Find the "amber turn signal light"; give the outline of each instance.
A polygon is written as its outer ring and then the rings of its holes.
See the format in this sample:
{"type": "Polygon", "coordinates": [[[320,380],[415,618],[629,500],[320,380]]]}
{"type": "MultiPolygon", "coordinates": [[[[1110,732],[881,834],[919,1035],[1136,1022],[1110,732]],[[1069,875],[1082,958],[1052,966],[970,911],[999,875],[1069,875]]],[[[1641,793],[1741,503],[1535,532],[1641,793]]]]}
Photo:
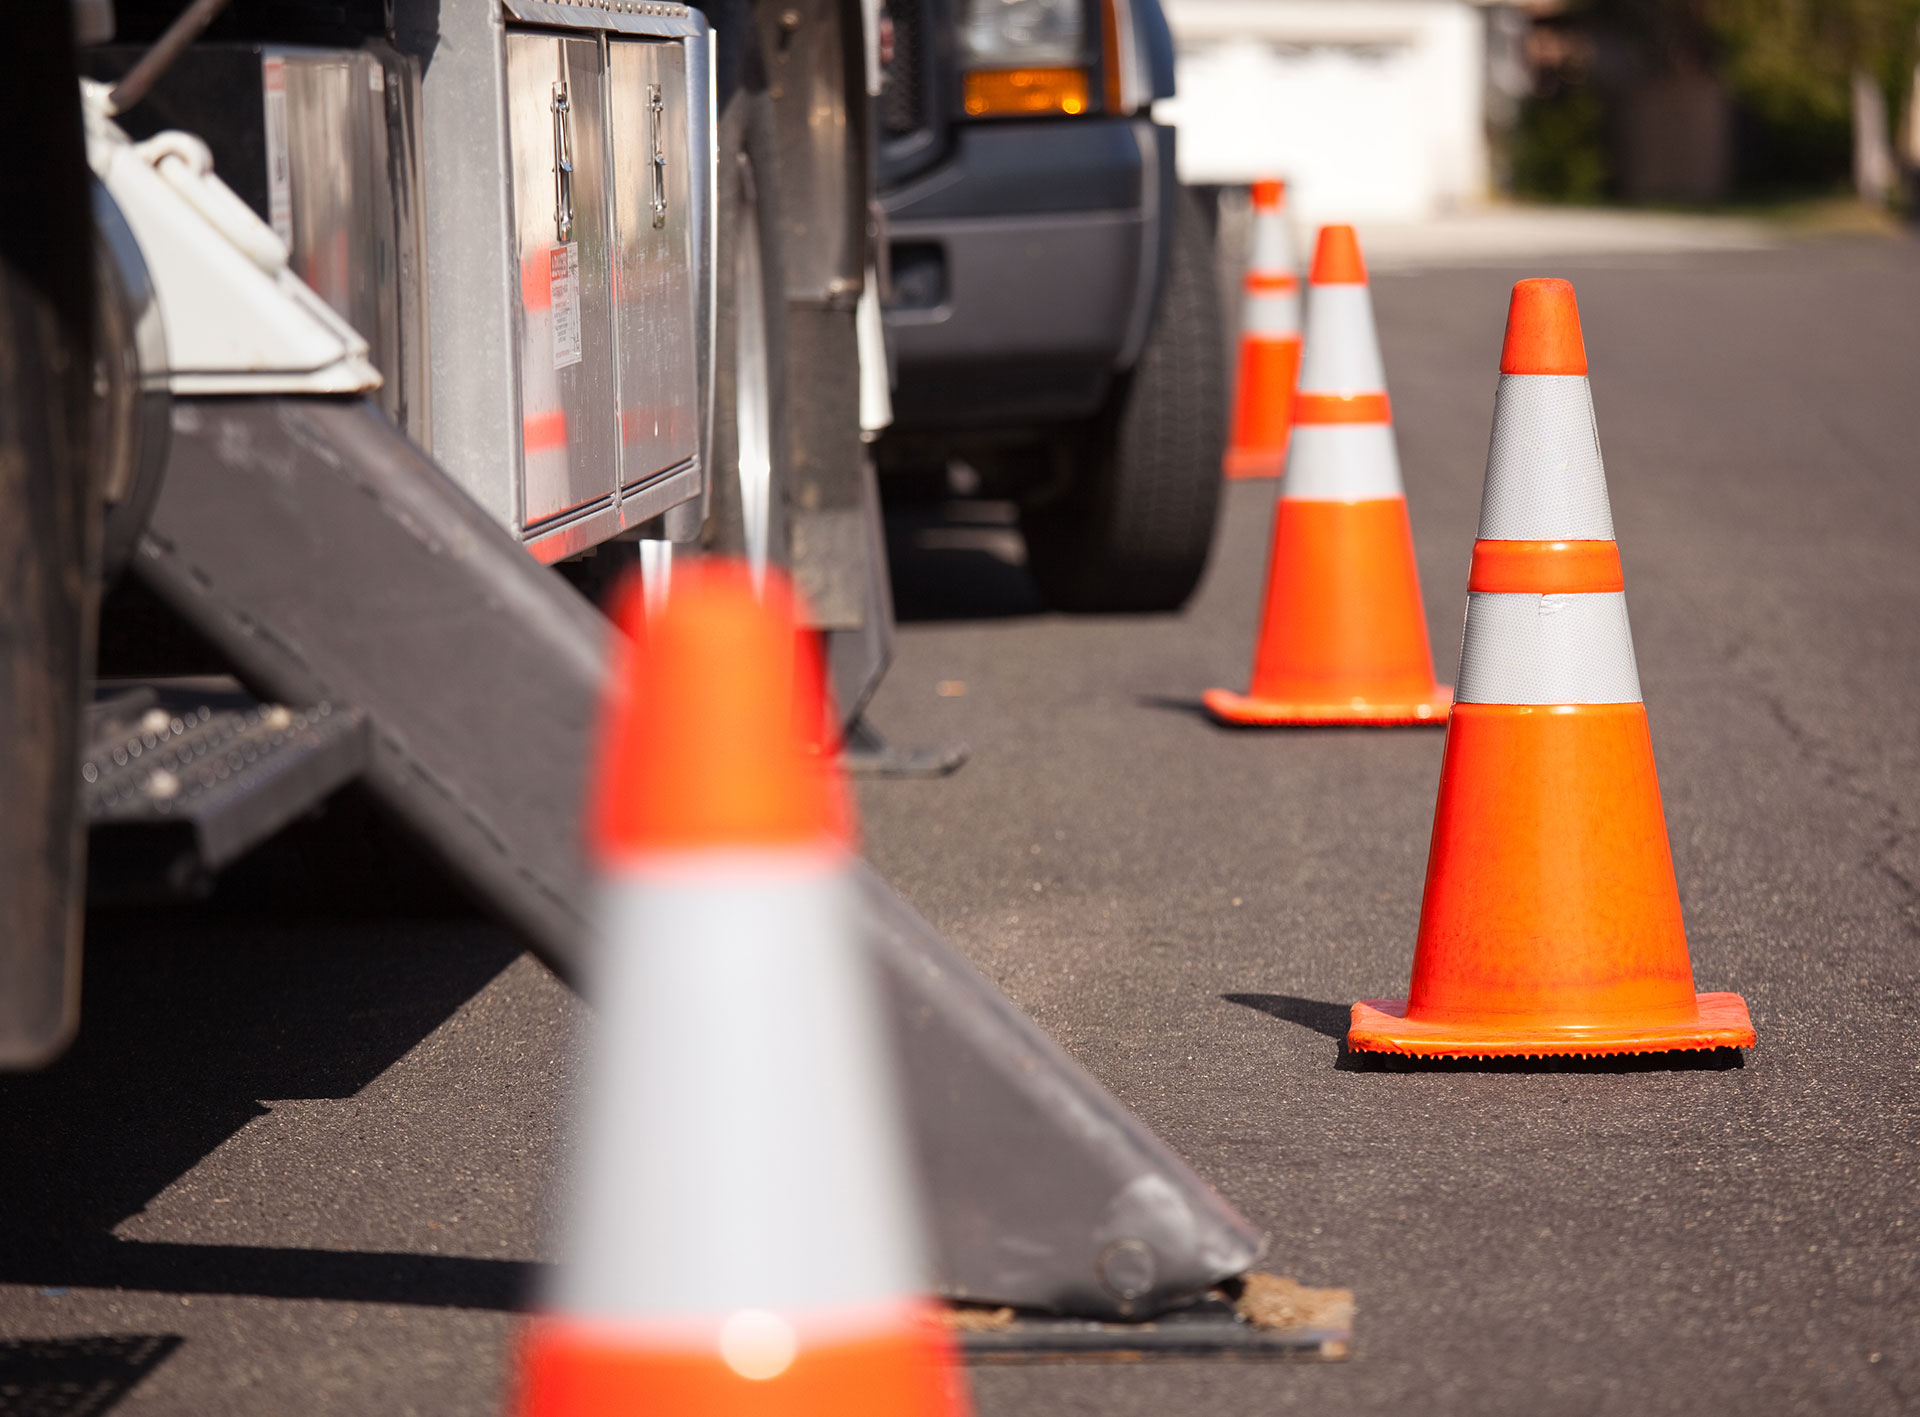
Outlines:
{"type": "Polygon", "coordinates": [[[1072,67],[977,70],[965,74],[963,96],[965,112],[970,116],[1058,114],[1076,115],[1089,111],[1089,82],[1086,70],[1072,67]]]}

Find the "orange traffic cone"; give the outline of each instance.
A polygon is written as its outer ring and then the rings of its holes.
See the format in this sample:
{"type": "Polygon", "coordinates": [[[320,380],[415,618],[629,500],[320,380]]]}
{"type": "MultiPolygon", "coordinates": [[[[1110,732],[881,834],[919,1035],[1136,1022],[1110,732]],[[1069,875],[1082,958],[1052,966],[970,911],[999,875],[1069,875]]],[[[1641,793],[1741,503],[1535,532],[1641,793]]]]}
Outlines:
{"type": "Polygon", "coordinates": [[[1251,248],[1244,286],[1241,345],[1234,419],[1223,471],[1230,481],[1281,476],[1285,464],[1301,353],[1299,280],[1290,223],[1285,213],[1285,183],[1264,179],[1253,184],[1251,248]]]}
{"type": "Polygon", "coordinates": [[[1509,313],[1479,527],[1472,563],[1456,702],[1448,730],[1409,998],[1355,1003],[1347,1046],[1353,1049],[1427,1055],[1601,1054],[1750,1046],[1756,1041],[1745,1003],[1732,993],[1696,994],[1631,638],[1573,288],[1563,280],[1528,280],[1515,287],[1509,313]]]}
{"type": "Polygon", "coordinates": [[[606,762],[590,833],[603,875],[603,953],[590,984],[600,1012],[584,1105],[582,1147],[563,1263],[544,1309],[523,1335],[516,1417],[602,1417],[618,1413],[713,1417],[960,1417],[968,1408],[949,1342],[926,1300],[919,1227],[882,1017],[856,933],[848,803],[828,759],[802,748],[823,740],[819,665],[801,646],[792,594],[771,575],[760,598],[744,565],[677,567],[670,597],[650,619],[632,594],[622,619],[635,644],[609,716],[606,762]]]}
{"type": "Polygon", "coordinates": [[[1264,618],[1248,694],[1212,689],[1202,697],[1212,715],[1231,724],[1403,724],[1444,722],[1451,696],[1434,678],[1409,524],[1364,265],[1352,227],[1331,226],[1321,229],[1307,293],[1309,329],[1285,480],[1276,509],[1264,618]]]}

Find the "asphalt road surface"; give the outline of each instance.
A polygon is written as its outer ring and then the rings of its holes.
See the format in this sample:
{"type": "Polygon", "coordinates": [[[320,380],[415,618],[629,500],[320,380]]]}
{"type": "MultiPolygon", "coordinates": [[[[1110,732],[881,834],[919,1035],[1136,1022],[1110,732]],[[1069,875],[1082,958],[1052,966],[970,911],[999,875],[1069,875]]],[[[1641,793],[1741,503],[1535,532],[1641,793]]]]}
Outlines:
{"type": "MultiPolygon", "coordinates": [[[[1357,1348],[1347,1364],[1086,1366],[977,1371],[981,1414],[1894,1412],[1920,1410],[1920,316],[1920,249],[1902,239],[1586,267],[1383,275],[1376,291],[1437,664],[1454,661],[1508,284],[1516,275],[1570,274],[1579,289],[1639,657],[1698,985],[1746,995],[1760,1042],[1737,1068],[1671,1061],[1387,1070],[1342,1059],[1346,1005],[1406,984],[1442,743],[1434,729],[1228,733],[1195,712],[1203,688],[1245,683],[1272,488],[1233,489],[1209,580],[1183,617],[1074,621],[1040,613],[995,507],[961,507],[897,520],[900,655],[875,717],[899,741],[969,740],[974,760],[952,780],[864,785],[866,849],[884,875],[1272,1237],[1266,1269],[1357,1291],[1357,1348]]],[[[565,989],[488,923],[283,900],[274,914],[128,914],[94,920],[82,1040],[54,1070],[0,1083],[0,1388],[38,1384],[54,1412],[153,1414],[494,1412],[517,1301],[543,1251],[545,1176],[567,1159],[559,1128],[583,1012],[565,989]]]]}

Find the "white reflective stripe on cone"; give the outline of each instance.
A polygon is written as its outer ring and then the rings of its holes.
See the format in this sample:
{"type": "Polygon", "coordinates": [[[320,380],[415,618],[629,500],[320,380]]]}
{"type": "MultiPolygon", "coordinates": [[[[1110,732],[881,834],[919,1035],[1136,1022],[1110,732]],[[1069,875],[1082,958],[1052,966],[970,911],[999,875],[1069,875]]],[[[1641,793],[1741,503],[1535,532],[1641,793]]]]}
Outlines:
{"type": "Polygon", "coordinates": [[[1289,223],[1282,211],[1266,211],[1256,208],[1253,215],[1248,269],[1256,272],[1297,273],[1299,269],[1289,223]]]}
{"type": "Polygon", "coordinates": [[[1281,496],[1290,500],[1343,501],[1372,500],[1403,497],[1404,493],[1393,430],[1390,424],[1295,424],[1292,430],[1281,496]]]}
{"type": "Polygon", "coordinates": [[[1623,592],[1551,594],[1469,592],[1460,665],[1454,692],[1454,703],[1528,705],[1632,703],[1642,699],[1623,592]]]}
{"type": "Polygon", "coordinates": [[[1247,291],[1243,299],[1242,334],[1271,337],[1296,337],[1300,330],[1300,299],[1298,290],[1290,291],[1247,291]]]}
{"type": "Polygon", "coordinates": [[[855,898],[843,855],[820,850],[693,853],[603,885],[605,941],[588,984],[599,1014],[591,1038],[573,1226],[549,1307],[584,1319],[854,1307],[926,1292],[891,1043],[881,1032],[880,1000],[858,937],[855,898]]]}
{"type": "Polygon", "coordinates": [[[1309,284],[1306,305],[1307,331],[1299,387],[1300,391],[1345,394],[1382,392],[1386,389],[1385,374],[1375,330],[1369,287],[1355,284],[1322,285],[1309,284]]]}
{"type": "Polygon", "coordinates": [[[1614,532],[1589,383],[1583,375],[1502,375],[1497,390],[1478,537],[1496,540],[1613,540],[1614,532]]]}

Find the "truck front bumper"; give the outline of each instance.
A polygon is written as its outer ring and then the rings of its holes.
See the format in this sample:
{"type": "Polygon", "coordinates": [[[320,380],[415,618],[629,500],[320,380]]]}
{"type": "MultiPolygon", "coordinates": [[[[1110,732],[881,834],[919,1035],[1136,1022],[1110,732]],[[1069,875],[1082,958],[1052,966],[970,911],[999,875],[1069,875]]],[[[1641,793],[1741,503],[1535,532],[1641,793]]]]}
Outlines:
{"type": "Polygon", "coordinates": [[[959,128],[952,159],[884,196],[894,295],[884,315],[896,365],[895,426],[905,432],[1040,424],[1087,417],[1101,406],[1113,376],[1137,359],[1157,297],[1161,263],[1163,182],[1172,180],[1172,133],[1145,119],[1000,123],[959,128]]]}

